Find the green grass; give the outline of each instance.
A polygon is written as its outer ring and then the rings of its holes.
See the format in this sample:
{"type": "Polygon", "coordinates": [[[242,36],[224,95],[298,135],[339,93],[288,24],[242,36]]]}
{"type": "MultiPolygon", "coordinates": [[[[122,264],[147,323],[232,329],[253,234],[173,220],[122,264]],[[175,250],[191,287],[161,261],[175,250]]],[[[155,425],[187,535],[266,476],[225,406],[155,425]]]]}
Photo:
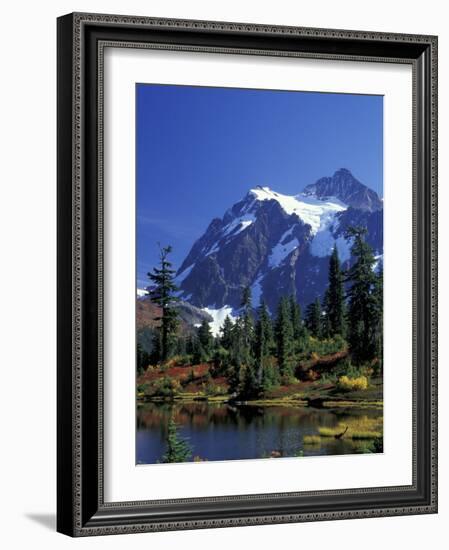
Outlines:
{"type": "Polygon", "coordinates": [[[341,437],[345,439],[362,440],[368,440],[382,437],[383,430],[382,419],[376,418],[371,418],[366,416],[362,416],[351,419],[348,419],[334,427],[322,427],[318,428],[318,432],[321,437],[334,437],[339,434],[346,432],[341,437]]]}
{"type": "Polygon", "coordinates": [[[367,401],[360,401],[338,400],[330,400],[328,401],[324,401],[322,405],[327,408],[351,408],[349,407],[370,409],[383,410],[383,401],[379,400],[367,401]]]}
{"type": "Polygon", "coordinates": [[[299,407],[297,406],[303,407],[308,405],[307,401],[293,397],[285,397],[287,398],[267,399],[262,399],[250,400],[246,401],[249,405],[272,406],[287,406],[291,407],[294,406],[299,407]]]}
{"type": "Polygon", "coordinates": [[[355,440],[360,440],[373,439],[382,437],[382,433],[381,432],[371,431],[362,431],[358,432],[356,431],[351,433],[351,438],[355,440]]]}

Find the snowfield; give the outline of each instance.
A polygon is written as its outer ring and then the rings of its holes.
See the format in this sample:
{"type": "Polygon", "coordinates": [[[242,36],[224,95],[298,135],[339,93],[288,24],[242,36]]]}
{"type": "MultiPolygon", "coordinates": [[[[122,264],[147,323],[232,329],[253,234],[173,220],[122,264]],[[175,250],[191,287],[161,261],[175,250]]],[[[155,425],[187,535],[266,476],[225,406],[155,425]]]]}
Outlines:
{"type": "Polygon", "coordinates": [[[248,213],[240,217],[236,218],[225,227],[223,231],[223,236],[234,236],[244,230],[252,224],[255,220],[254,215],[248,213]]]}
{"type": "Polygon", "coordinates": [[[325,200],[321,200],[309,195],[308,196],[301,194],[294,196],[284,195],[277,192],[273,191],[268,187],[258,187],[251,190],[250,194],[260,201],[271,200],[276,200],[288,215],[295,214],[305,223],[311,226],[313,236],[323,227],[323,223],[326,224],[331,221],[336,213],[346,210],[348,206],[335,197],[330,197],[325,200]]]}
{"type": "Polygon", "coordinates": [[[226,305],[221,308],[217,309],[209,307],[201,308],[212,317],[213,321],[209,322],[209,324],[211,331],[214,336],[218,336],[225,320],[226,316],[230,317],[231,321],[235,322],[235,318],[233,315],[233,308],[227,305],[226,305]]]}
{"type": "Polygon", "coordinates": [[[145,289],[137,288],[137,297],[143,297],[148,295],[148,291],[145,289]]]}
{"type": "Polygon", "coordinates": [[[268,265],[272,268],[277,267],[298,247],[299,243],[297,239],[293,238],[289,241],[282,245],[286,237],[287,233],[285,233],[281,238],[279,242],[272,250],[270,255],[268,259],[268,265]]]}

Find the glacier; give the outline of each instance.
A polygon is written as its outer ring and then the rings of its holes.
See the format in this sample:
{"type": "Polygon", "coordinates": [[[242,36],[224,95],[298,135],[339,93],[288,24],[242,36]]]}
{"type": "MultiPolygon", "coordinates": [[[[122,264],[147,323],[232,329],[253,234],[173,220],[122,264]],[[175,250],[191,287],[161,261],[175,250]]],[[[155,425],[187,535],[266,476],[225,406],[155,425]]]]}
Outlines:
{"type": "Polygon", "coordinates": [[[315,234],[322,228],[323,224],[328,224],[336,213],[346,210],[348,206],[335,197],[331,197],[321,200],[311,195],[299,194],[294,196],[286,195],[273,191],[268,187],[257,187],[250,190],[250,194],[254,196],[258,201],[274,200],[278,202],[285,212],[290,215],[295,214],[305,223],[311,226],[312,234],[315,234]]]}

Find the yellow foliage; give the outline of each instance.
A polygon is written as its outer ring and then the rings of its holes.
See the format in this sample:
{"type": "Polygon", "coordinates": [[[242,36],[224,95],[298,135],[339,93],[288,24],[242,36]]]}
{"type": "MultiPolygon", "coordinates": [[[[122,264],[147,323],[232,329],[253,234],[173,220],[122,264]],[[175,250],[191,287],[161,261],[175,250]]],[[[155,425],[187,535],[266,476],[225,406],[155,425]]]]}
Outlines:
{"type": "Polygon", "coordinates": [[[338,380],[337,386],[341,390],[345,391],[364,390],[368,389],[368,380],[366,376],[361,376],[354,378],[350,378],[346,375],[342,375],[338,380]]]}

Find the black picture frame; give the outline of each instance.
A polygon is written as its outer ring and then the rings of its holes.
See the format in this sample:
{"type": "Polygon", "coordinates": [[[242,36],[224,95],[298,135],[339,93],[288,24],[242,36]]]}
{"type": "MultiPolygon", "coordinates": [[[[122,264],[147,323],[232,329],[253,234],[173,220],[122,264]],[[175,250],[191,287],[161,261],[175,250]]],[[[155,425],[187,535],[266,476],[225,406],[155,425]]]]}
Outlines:
{"type": "Polygon", "coordinates": [[[58,82],[58,163],[57,167],[58,189],[58,402],[57,531],[72,536],[79,536],[276,523],[429,513],[437,513],[437,37],[431,36],[198,21],[77,13],[60,17],[57,22],[58,36],[57,78],[58,82]],[[103,227],[102,222],[102,47],[106,42],[124,46],[156,44],[171,48],[262,55],[289,55],[330,59],[407,63],[413,66],[413,217],[413,472],[413,482],[410,486],[219,497],[154,501],[131,502],[105,503],[103,497],[103,461],[102,264],[103,227]]]}

